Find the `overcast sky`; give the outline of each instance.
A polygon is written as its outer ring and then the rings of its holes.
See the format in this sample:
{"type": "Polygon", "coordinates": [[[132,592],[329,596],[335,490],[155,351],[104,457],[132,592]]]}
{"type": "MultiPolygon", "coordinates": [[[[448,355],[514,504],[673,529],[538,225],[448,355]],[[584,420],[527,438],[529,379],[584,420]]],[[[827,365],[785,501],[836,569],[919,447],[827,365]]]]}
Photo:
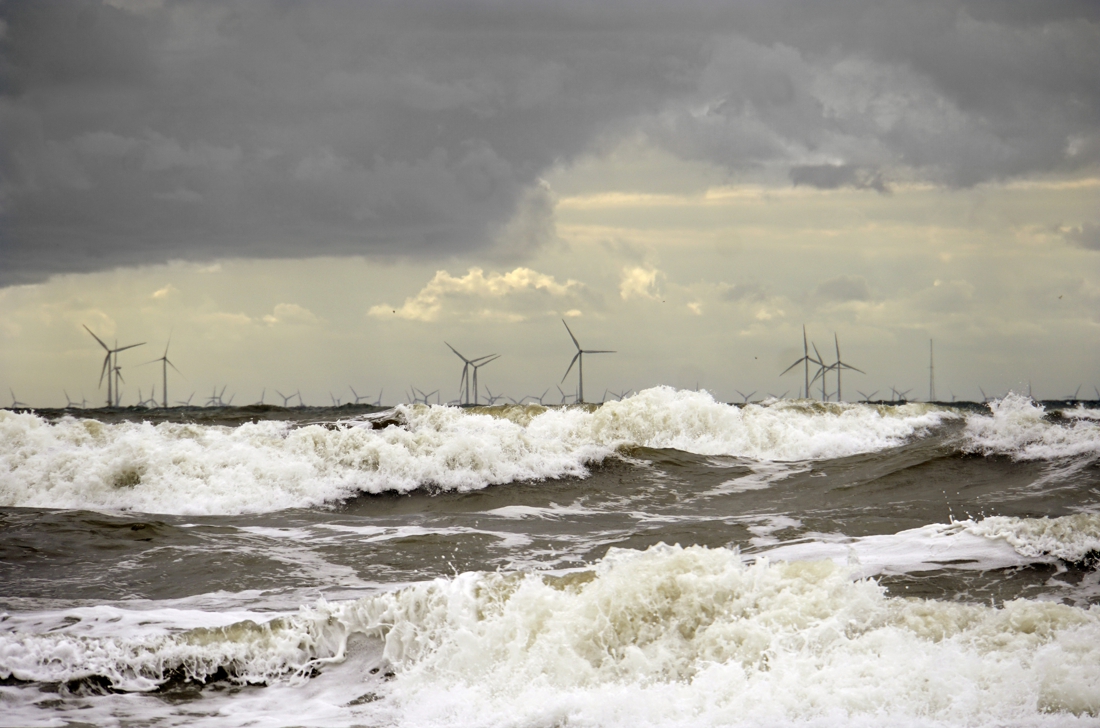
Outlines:
{"type": "Polygon", "coordinates": [[[0,1],[0,386],[31,405],[64,405],[64,395],[99,402],[100,349],[82,325],[108,340],[149,343],[122,356],[125,403],[161,380],[153,360],[171,340],[170,400],[227,385],[239,404],[299,389],[309,405],[385,388],[385,402],[402,401],[410,385],[455,399],[462,366],[443,341],[468,355],[502,354],[482,371],[481,383],[516,398],[556,388],[574,351],[562,317],[586,347],[618,351],[586,361],[586,395],[661,384],[707,388],[723,399],[798,392],[799,376],[778,374],[801,353],[801,327],[832,358],[837,335],[845,359],[868,372],[845,378],[844,399],[892,387],[928,397],[928,339],[936,339],[937,396],[971,399],[1032,385],[1039,397],[1092,396],[1100,381],[1100,2],[516,2],[0,1]]]}

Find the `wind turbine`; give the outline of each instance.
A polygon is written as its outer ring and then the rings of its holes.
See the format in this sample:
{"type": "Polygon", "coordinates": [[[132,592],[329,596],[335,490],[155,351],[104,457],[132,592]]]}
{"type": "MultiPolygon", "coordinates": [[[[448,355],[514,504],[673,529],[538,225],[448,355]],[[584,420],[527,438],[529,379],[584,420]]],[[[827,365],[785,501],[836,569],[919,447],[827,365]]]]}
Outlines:
{"type": "Polygon", "coordinates": [[[577,350],[575,355],[562,379],[563,383],[571,370],[574,363],[578,363],[578,389],[577,402],[584,403],[583,392],[583,353],[593,354],[600,353],[616,353],[615,351],[605,350],[583,350],[569,328],[566,322],[562,319],[563,324],[566,328],[577,350]]]}
{"type": "MultiPolygon", "coordinates": [[[[355,399],[355,404],[359,404],[363,400],[368,400],[368,404],[370,404],[369,400],[367,395],[359,395],[354,388],[349,385],[349,388],[352,392],[355,399]]],[[[379,396],[381,396],[381,392],[379,396]]]]}
{"type": "Polygon", "coordinates": [[[170,336],[169,338],[164,353],[160,358],[152,360],[141,365],[158,362],[162,362],[162,374],[163,378],[162,399],[162,407],[168,408],[167,387],[167,367],[170,366],[182,376],[182,372],[167,358],[167,355],[170,344],[170,336]]]}
{"type": "Polygon", "coordinates": [[[464,387],[465,389],[465,400],[463,404],[470,405],[470,368],[474,367],[473,379],[474,389],[474,404],[477,404],[478,397],[477,386],[477,367],[482,365],[493,359],[498,357],[498,355],[486,355],[472,360],[468,359],[458,352],[455,348],[445,341],[444,343],[464,362],[464,366],[460,380],[460,396],[464,387]]]}
{"type": "Polygon", "coordinates": [[[830,366],[836,369],[838,390],[837,391],[837,402],[842,401],[841,384],[841,370],[846,369],[866,374],[865,372],[842,361],[840,356],[838,338],[834,331],[834,341],[836,349],[837,362],[830,366]]]}
{"type": "Polygon", "coordinates": [[[86,408],[86,400],[82,395],[82,399],[79,403],[72,400],[67,393],[68,392],[63,388],[63,392],[67,401],[66,408],[86,408]]]}
{"type": "Polygon", "coordinates": [[[483,356],[481,359],[475,360],[470,364],[473,370],[472,379],[473,377],[474,395],[474,405],[478,404],[479,391],[478,382],[478,369],[483,366],[501,357],[498,355],[491,355],[487,358],[483,356]]]}
{"type": "Polygon", "coordinates": [[[781,373],[780,377],[793,369],[799,364],[803,363],[805,367],[805,387],[803,391],[803,397],[810,398],[809,391],[810,380],[808,371],[809,363],[813,362],[822,367],[825,365],[820,360],[820,356],[816,359],[809,357],[809,347],[805,325],[803,325],[804,343],[804,356],[796,361],[781,373]]]}
{"type": "Polygon", "coordinates": [[[863,398],[862,402],[866,403],[870,402],[873,397],[877,394],[879,390],[876,390],[869,395],[864,393],[858,389],[857,391],[863,398]]]}
{"type": "Polygon", "coordinates": [[[488,403],[490,406],[495,405],[498,400],[506,398],[503,394],[494,395],[487,386],[486,389],[488,396],[488,403]]]}
{"type": "Polygon", "coordinates": [[[544,406],[544,399],[550,388],[547,388],[541,396],[537,397],[530,395],[523,397],[519,402],[521,405],[524,401],[529,399],[533,401],[537,400],[540,406],[544,406]]]}
{"type": "Polygon", "coordinates": [[[9,409],[26,408],[30,406],[17,400],[13,390],[9,387],[9,391],[12,397],[12,403],[9,409]]]}
{"type": "Polygon", "coordinates": [[[107,407],[117,406],[120,396],[117,391],[118,380],[122,379],[117,362],[117,354],[122,351],[144,345],[145,342],[121,347],[116,346],[113,350],[107,345],[86,326],[82,324],[85,329],[101,346],[107,352],[103,363],[99,385],[102,386],[104,375],[107,375],[108,390],[107,397],[107,407]],[[114,388],[112,388],[112,375],[114,379],[114,388]]]}
{"type": "Polygon", "coordinates": [[[754,395],[756,392],[755,390],[747,395],[738,390],[734,390],[743,398],[743,403],[747,404],[750,397],[754,395]]]}
{"type": "Polygon", "coordinates": [[[261,406],[265,404],[264,399],[265,401],[266,392],[266,388],[265,386],[262,390],[261,395],[261,399],[256,403],[254,404],[258,405],[262,405],[261,406]]]}
{"type": "Polygon", "coordinates": [[[288,403],[290,399],[294,398],[297,394],[292,394],[288,396],[282,394],[279,390],[275,390],[278,396],[282,398],[284,402],[283,407],[288,409],[288,403]]]}
{"type": "Polygon", "coordinates": [[[1083,385],[1079,385],[1072,396],[1064,397],[1065,401],[1077,401],[1079,392],[1083,385]]]}
{"type": "Polygon", "coordinates": [[[826,389],[826,372],[834,367],[831,365],[824,365],[823,359],[817,349],[816,344],[811,342],[811,345],[814,350],[817,357],[817,361],[819,368],[815,375],[810,381],[811,384],[817,381],[820,377],[822,382],[821,388],[822,394],[822,401],[827,401],[830,395],[826,389]]]}
{"type": "Polygon", "coordinates": [[[190,406],[190,402],[194,395],[193,391],[190,396],[186,400],[182,401],[177,401],[176,404],[183,406],[190,406]]]}
{"type": "Polygon", "coordinates": [[[775,395],[771,393],[768,394],[769,397],[775,399],[783,399],[789,391],[790,390],[786,390],[780,395],[775,395]]]}
{"type": "MultiPolygon", "coordinates": [[[[561,404],[566,404],[566,399],[572,396],[567,394],[561,389],[560,385],[556,387],[561,395],[561,404]]],[[[575,401],[575,396],[574,399],[575,401]]]]}
{"type": "Polygon", "coordinates": [[[891,385],[891,389],[894,397],[894,401],[899,402],[905,402],[909,401],[906,398],[907,394],[912,391],[912,388],[904,391],[900,391],[891,385]]]}

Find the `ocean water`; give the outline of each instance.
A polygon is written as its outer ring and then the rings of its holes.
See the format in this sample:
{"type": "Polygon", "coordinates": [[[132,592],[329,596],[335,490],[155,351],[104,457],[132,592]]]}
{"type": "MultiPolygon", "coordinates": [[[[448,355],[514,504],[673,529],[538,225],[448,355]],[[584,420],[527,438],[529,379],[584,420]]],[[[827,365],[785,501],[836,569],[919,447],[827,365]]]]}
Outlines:
{"type": "Polygon", "coordinates": [[[1015,394],[988,404],[844,404],[782,399],[735,407],[706,394],[659,387],[602,406],[459,408],[421,405],[302,410],[276,408],[0,412],[0,726],[1099,726],[1100,709],[1100,404],[1035,402],[1015,394]]]}

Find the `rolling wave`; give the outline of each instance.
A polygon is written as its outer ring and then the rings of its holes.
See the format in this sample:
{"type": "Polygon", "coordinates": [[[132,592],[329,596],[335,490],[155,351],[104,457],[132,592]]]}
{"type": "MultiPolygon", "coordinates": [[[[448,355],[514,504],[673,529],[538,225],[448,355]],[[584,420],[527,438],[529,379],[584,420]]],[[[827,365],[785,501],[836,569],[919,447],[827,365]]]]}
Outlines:
{"type": "Polygon", "coordinates": [[[233,427],[177,423],[103,422],[65,417],[52,423],[31,413],[0,412],[0,506],[110,510],[199,515],[267,512],[337,503],[358,495],[426,489],[469,491],[502,484],[588,476],[590,467],[636,448],[667,448],[707,456],[729,456],[764,462],[822,460],[883,451],[928,435],[949,424],[962,427],[960,451],[1033,460],[1096,456],[1100,451],[1100,423],[1086,416],[1051,418],[1038,406],[1014,394],[995,404],[987,416],[927,404],[877,405],[774,400],[742,407],[716,402],[709,394],[658,387],[603,406],[549,408],[524,406],[465,409],[441,406],[400,406],[381,419],[302,425],[279,421],[258,421],[233,427]]]}
{"type": "Polygon", "coordinates": [[[778,723],[842,724],[1064,725],[1075,717],[1095,718],[1100,710],[1100,611],[1020,598],[1001,607],[890,597],[873,580],[851,580],[849,570],[829,561],[747,564],[735,549],[659,545],[644,551],[614,549],[591,570],[564,574],[470,572],[348,602],[323,602],[261,625],[251,621],[147,637],[78,634],[76,627],[0,633],[0,677],[51,683],[97,679],[113,690],[148,692],[171,681],[300,684],[316,673],[351,668],[339,678],[355,692],[372,691],[346,708],[366,722],[425,725],[557,724],[563,721],[586,725],[753,725],[778,723]]]}

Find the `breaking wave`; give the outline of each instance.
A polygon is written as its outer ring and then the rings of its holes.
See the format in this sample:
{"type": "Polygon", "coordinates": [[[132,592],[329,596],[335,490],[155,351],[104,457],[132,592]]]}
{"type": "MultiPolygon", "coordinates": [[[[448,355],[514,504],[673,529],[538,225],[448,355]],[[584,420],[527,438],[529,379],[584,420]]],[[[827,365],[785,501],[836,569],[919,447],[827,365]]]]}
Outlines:
{"type": "Polygon", "coordinates": [[[716,402],[709,394],[659,387],[597,407],[504,407],[467,410],[453,407],[398,406],[389,424],[351,421],[326,425],[265,421],[229,427],[176,423],[108,423],[68,417],[52,423],[36,416],[0,411],[0,506],[101,509],[184,514],[226,514],[271,511],[337,502],[363,493],[406,492],[421,488],[467,491],[504,483],[587,476],[589,466],[632,448],[672,448],[703,455],[726,455],[762,460],[800,460],[836,458],[898,446],[959,415],[947,409],[918,404],[890,407],[781,400],[739,407],[716,402]]]}
{"type": "Polygon", "coordinates": [[[872,580],[851,580],[849,570],[830,561],[746,564],[737,550],[657,545],[645,551],[613,550],[591,570],[558,576],[534,573],[467,573],[349,602],[323,602],[262,625],[249,622],[155,637],[79,636],[67,628],[36,633],[0,633],[0,676],[25,681],[60,682],[100,677],[116,690],[146,691],[172,680],[226,679],[240,683],[301,683],[317,670],[363,669],[342,679],[358,691],[371,689],[369,700],[351,701],[362,722],[413,725],[754,725],[784,723],[834,724],[1065,725],[1076,717],[1093,721],[1100,708],[1100,610],[1019,599],[1000,607],[890,597],[872,580]],[[377,655],[369,671],[349,657],[358,651],[377,655]]]}
{"type": "Polygon", "coordinates": [[[766,548],[758,554],[772,560],[830,560],[839,565],[848,565],[861,577],[939,570],[946,568],[983,571],[1046,563],[1054,564],[1059,562],[1087,566],[1100,562],[1100,515],[1083,513],[1061,517],[1025,518],[998,516],[940,524],[931,524],[894,533],[851,538],[838,534],[818,534],[797,542],[766,548]]]}
{"type": "Polygon", "coordinates": [[[1050,417],[1043,406],[1022,395],[1011,393],[1004,398],[990,403],[991,415],[972,414],[967,417],[964,433],[964,450],[985,455],[1006,455],[1018,460],[1051,460],[1100,455],[1100,412],[1081,408],[1058,411],[1056,418],[1050,417]]]}

